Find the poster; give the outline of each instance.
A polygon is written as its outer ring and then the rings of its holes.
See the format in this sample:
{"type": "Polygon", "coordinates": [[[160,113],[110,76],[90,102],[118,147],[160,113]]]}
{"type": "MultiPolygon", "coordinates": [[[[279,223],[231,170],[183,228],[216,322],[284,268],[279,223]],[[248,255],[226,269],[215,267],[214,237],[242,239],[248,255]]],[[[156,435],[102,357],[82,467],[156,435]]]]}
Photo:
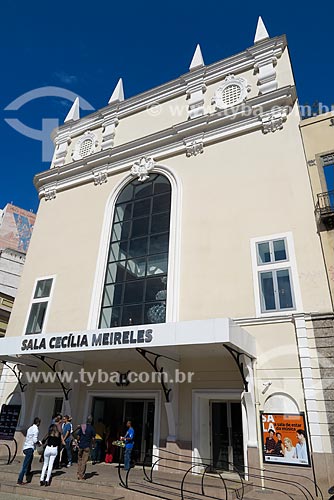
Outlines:
{"type": "Polygon", "coordinates": [[[263,446],[264,458],[264,462],[269,463],[278,463],[288,465],[311,466],[310,458],[308,438],[306,430],[304,413],[296,414],[285,414],[261,413],[261,422],[263,446]]]}
{"type": "Polygon", "coordinates": [[[3,404],[1,408],[0,419],[0,440],[13,440],[18,422],[20,413],[21,407],[20,405],[7,405],[3,404]]]}

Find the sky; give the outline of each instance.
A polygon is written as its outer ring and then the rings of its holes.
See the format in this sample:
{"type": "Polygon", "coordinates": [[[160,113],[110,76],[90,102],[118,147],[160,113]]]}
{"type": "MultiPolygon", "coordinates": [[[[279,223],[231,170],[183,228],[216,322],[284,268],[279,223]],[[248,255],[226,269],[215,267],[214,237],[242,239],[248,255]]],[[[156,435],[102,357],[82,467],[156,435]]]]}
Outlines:
{"type": "MultiPolygon", "coordinates": [[[[34,175],[49,168],[52,143],[44,139],[44,159],[41,138],[50,135],[40,132],[63,122],[75,95],[82,96],[95,110],[106,106],[118,79],[123,78],[125,98],[130,97],[175,78],[187,72],[196,44],[200,42],[205,64],[209,64],[252,47],[258,16],[262,16],[271,37],[286,33],[300,104],[311,104],[317,100],[330,107],[334,102],[334,88],[333,41],[331,23],[334,13],[334,2],[319,0],[314,4],[299,1],[261,2],[248,2],[183,0],[128,2],[100,0],[95,2],[80,0],[50,2],[46,0],[1,0],[0,56],[1,60],[0,124],[1,169],[0,184],[0,209],[10,202],[23,208],[37,212],[38,196],[33,184],[34,175]],[[55,96],[44,88],[52,86],[71,91],[70,96],[55,96]]],[[[82,111],[81,117],[89,112],[82,111]]]]}

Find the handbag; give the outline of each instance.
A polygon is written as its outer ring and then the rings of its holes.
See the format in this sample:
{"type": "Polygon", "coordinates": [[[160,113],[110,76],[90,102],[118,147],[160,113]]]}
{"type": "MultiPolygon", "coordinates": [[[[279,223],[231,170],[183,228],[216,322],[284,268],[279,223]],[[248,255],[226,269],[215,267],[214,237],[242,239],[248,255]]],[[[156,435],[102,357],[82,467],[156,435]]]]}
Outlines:
{"type": "Polygon", "coordinates": [[[42,445],[37,446],[36,449],[37,452],[40,456],[43,455],[44,449],[45,449],[45,445],[42,444],[42,445]]]}

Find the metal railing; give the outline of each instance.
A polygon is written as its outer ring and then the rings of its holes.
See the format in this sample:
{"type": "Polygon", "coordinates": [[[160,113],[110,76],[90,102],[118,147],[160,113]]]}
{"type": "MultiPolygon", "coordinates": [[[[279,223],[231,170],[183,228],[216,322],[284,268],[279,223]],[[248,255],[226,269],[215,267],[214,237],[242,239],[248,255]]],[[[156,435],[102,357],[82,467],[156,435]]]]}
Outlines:
{"type": "Polygon", "coordinates": [[[317,195],[317,199],[316,210],[319,216],[323,216],[330,215],[334,214],[334,191],[327,191],[329,192],[324,192],[317,195]]]}
{"type": "Polygon", "coordinates": [[[15,438],[12,439],[12,440],[4,442],[2,441],[0,442],[0,446],[4,446],[7,448],[8,456],[7,464],[5,465],[9,465],[12,464],[16,457],[18,447],[17,442],[15,438]],[[14,443],[14,453],[12,453],[12,452],[8,443],[9,443],[12,442],[14,443]]]}
{"type": "MultiPolygon", "coordinates": [[[[310,478],[303,475],[293,474],[295,480],[291,480],[291,473],[273,471],[267,468],[245,467],[236,465],[226,461],[220,461],[227,470],[215,469],[211,459],[199,459],[193,460],[189,457],[163,449],[148,452],[143,463],[144,481],[150,485],[157,487],[169,498],[173,495],[184,500],[192,494],[192,499],[208,498],[215,500],[227,500],[233,496],[240,500],[244,498],[246,487],[259,488],[277,493],[293,500],[297,494],[306,500],[313,500],[317,497],[323,500],[323,495],[317,484],[310,478]],[[172,473],[174,480],[177,476],[179,480],[177,486],[163,482],[162,471],[172,473]],[[197,487],[197,491],[190,490],[188,484],[193,478],[200,478],[199,483],[193,481],[192,486],[197,487]],[[217,497],[215,493],[209,492],[210,488],[220,492],[221,496],[217,497]],[[315,497],[311,491],[314,487],[315,497]],[[207,483],[210,478],[210,484],[207,483]]],[[[135,481],[131,485],[130,478],[131,468],[122,475],[121,460],[118,469],[121,486],[130,490],[161,498],[167,497],[158,495],[156,491],[139,489],[135,481]]]]}

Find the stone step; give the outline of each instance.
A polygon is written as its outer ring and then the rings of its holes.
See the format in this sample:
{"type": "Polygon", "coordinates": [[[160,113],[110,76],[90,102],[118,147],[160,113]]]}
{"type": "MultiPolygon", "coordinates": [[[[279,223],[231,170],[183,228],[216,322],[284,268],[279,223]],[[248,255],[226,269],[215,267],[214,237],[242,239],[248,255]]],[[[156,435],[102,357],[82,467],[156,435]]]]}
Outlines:
{"type": "Polygon", "coordinates": [[[11,483],[2,482],[0,486],[0,494],[12,494],[17,495],[29,497],[30,500],[33,498],[53,500],[59,500],[59,496],[61,495],[62,500],[81,500],[79,499],[88,500],[124,500],[124,495],[118,494],[112,494],[104,492],[94,491],[87,491],[85,485],[81,485],[75,489],[69,488],[60,492],[56,484],[48,487],[39,487],[36,485],[29,484],[21,486],[11,483]]]}
{"type": "MultiPolygon", "coordinates": [[[[273,491],[269,489],[263,490],[260,488],[254,488],[251,492],[247,492],[243,498],[243,500],[289,500],[289,497],[277,491],[273,491]]],[[[296,495],[295,493],[289,493],[293,498],[293,500],[305,500],[305,497],[300,495],[296,495]]]]}
{"type": "MultiPolygon", "coordinates": [[[[102,473],[105,472],[100,469],[100,473],[96,472],[91,473],[89,479],[84,482],[78,482],[76,475],[76,469],[72,469],[57,470],[53,476],[51,486],[47,488],[40,487],[39,483],[40,471],[36,470],[31,483],[22,487],[18,486],[20,492],[29,489],[28,495],[32,495],[43,490],[43,498],[49,498],[45,496],[47,491],[50,492],[50,498],[54,498],[52,494],[54,489],[62,496],[70,491],[77,492],[79,487],[81,492],[84,489],[86,497],[103,498],[105,494],[110,498],[114,497],[129,500],[137,500],[150,499],[159,497],[168,500],[175,500],[180,498],[180,475],[163,474],[155,479],[162,484],[155,483],[151,484],[143,479],[140,469],[135,478],[132,477],[130,483],[132,490],[126,490],[120,486],[118,475],[115,470],[110,476],[102,473]]],[[[192,500],[196,500],[202,498],[200,492],[201,490],[198,478],[190,479],[185,485],[185,499],[192,500]]],[[[225,499],[225,492],[214,480],[214,478],[207,477],[205,484],[205,492],[207,496],[220,499],[225,499]]],[[[7,468],[6,472],[0,469],[0,482],[6,485],[8,492],[9,486],[16,487],[18,471],[7,468]]],[[[232,500],[240,498],[235,492],[229,489],[228,498],[232,500]]],[[[249,491],[250,486],[245,484],[245,491],[249,491]]]]}
{"type": "Polygon", "coordinates": [[[38,497],[15,494],[16,493],[1,493],[0,491],[0,500],[44,500],[45,497],[38,496],[38,497]]]}
{"type": "MultiPolygon", "coordinates": [[[[52,481],[53,485],[62,490],[70,489],[74,489],[78,488],[78,485],[84,484],[79,482],[75,477],[70,477],[63,471],[53,471],[52,481]]],[[[115,479],[113,482],[116,484],[111,484],[111,481],[99,480],[99,483],[93,483],[89,481],[84,481],[85,490],[91,492],[97,491],[102,493],[115,494],[115,487],[119,488],[119,481],[115,482],[115,479]]],[[[0,483],[16,484],[18,475],[18,473],[13,471],[8,471],[4,472],[0,470],[0,483]]],[[[28,487],[35,485],[39,486],[40,473],[33,475],[32,482],[28,485],[23,485],[28,487]]]]}

